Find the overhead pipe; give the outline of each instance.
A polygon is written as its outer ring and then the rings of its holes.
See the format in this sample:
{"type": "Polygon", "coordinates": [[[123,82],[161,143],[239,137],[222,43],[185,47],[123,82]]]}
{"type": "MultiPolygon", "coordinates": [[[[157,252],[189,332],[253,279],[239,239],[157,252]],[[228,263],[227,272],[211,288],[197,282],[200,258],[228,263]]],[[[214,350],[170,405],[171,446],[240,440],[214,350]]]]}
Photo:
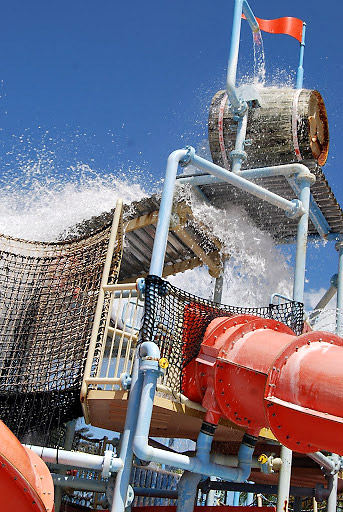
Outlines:
{"type": "Polygon", "coordinates": [[[98,471],[101,471],[104,478],[107,478],[110,474],[118,472],[122,468],[123,464],[121,459],[115,456],[114,451],[106,450],[104,456],[89,454],[84,452],[70,451],[25,444],[22,446],[29,448],[39,456],[46,463],[60,464],[67,467],[87,469],[98,471]]]}
{"type": "MultiPolygon", "coordinates": [[[[290,201],[254,183],[242,177],[241,174],[236,174],[221,167],[195,154],[194,148],[189,147],[186,163],[191,163],[200,169],[206,171],[226,182],[248,193],[284,210],[292,217],[296,217],[301,215],[305,212],[300,200],[295,199],[290,201]]],[[[306,168],[305,176],[308,177],[308,169],[306,168]]],[[[313,174],[310,174],[309,180],[312,179],[313,174]]]]}
{"type": "Polygon", "coordinates": [[[247,105],[245,101],[239,97],[236,88],[236,79],[238,59],[241,27],[242,13],[246,16],[248,22],[253,32],[259,32],[259,26],[255,17],[247,1],[245,0],[236,0],[234,8],[232,28],[230,50],[228,64],[226,88],[229,100],[235,113],[239,115],[243,114],[247,110],[247,105]]]}

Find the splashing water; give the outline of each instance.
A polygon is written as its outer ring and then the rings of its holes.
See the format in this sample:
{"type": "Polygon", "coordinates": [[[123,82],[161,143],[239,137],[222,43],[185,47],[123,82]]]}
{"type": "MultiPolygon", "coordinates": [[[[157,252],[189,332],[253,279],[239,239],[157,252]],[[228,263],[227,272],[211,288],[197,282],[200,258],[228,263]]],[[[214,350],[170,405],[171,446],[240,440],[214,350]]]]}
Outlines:
{"type": "Polygon", "coordinates": [[[263,44],[262,34],[260,30],[257,32],[253,32],[253,42],[254,64],[254,81],[255,85],[264,86],[266,81],[266,73],[265,56],[263,44]]]}
{"type": "MultiPolygon", "coordinates": [[[[180,192],[183,197],[191,206],[194,216],[200,224],[207,226],[214,236],[218,238],[222,245],[222,252],[226,259],[224,271],[224,285],[222,302],[233,305],[249,307],[257,307],[269,303],[270,295],[276,291],[292,298],[292,290],[293,272],[289,265],[286,257],[275,245],[271,236],[257,228],[242,208],[235,206],[230,206],[224,211],[202,202],[189,189],[180,192]]],[[[189,272],[189,280],[186,279],[186,273],[182,278],[178,278],[173,282],[189,291],[193,288],[193,292],[206,298],[212,298],[214,281],[211,277],[205,277],[205,273],[200,275],[197,281],[198,290],[194,291],[194,280],[189,272]]]]}
{"type": "Polygon", "coordinates": [[[70,166],[65,176],[56,176],[52,159],[42,152],[36,161],[29,161],[21,165],[19,170],[9,178],[8,176],[2,179],[0,194],[0,233],[15,237],[39,241],[50,241],[59,240],[61,233],[67,237],[70,228],[83,221],[114,208],[117,199],[122,198],[125,203],[130,203],[134,200],[139,200],[147,195],[145,191],[139,182],[140,177],[138,170],[117,171],[116,175],[99,173],[84,163],[70,166]],[[132,182],[132,176],[137,178],[137,182],[132,182]]]}

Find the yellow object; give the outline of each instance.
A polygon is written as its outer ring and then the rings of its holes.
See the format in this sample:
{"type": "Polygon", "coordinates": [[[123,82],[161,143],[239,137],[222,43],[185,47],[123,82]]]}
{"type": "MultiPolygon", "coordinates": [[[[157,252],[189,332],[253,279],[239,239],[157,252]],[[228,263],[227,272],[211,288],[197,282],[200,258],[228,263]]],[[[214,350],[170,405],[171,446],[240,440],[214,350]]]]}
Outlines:
{"type": "Polygon", "coordinates": [[[265,464],[268,460],[268,458],[265,454],[261,454],[258,459],[258,460],[261,464],[265,464]]]}
{"type": "Polygon", "coordinates": [[[169,363],[167,359],[168,358],[161,358],[159,361],[159,365],[162,369],[166,369],[169,365],[169,363]]]}

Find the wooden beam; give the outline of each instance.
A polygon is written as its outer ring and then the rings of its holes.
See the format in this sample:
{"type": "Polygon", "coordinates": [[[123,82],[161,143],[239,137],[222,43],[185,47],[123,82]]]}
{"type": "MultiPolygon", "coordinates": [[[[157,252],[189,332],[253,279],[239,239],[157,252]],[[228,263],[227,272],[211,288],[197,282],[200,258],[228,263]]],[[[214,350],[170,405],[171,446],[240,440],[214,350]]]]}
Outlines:
{"type": "Polygon", "coordinates": [[[199,245],[192,235],[184,229],[184,227],[180,225],[173,229],[173,230],[177,235],[194,253],[197,257],[201,259],[204,265],[208,266],[210,274],[214,277],[219,277],[221,270],[221,259],[219,255],[219,252],[215,251],[210,254],[206,253],[199,245]]]}
{"type": "MultiPolygon", "coordinates": [[[[166,276],[172,275],[204,265],[204,262],[198,257],[188,259],[184,260],[171,265],[169,264],[165,265],[163,271],[163,277],[168,277],[166,276]]],[[[119,284],[126,283],[131,283],[135,282],[138,278],[142,277],[146,277],[149,273],[142,273],[142,274],[135,276],[120,282],[119,284]]],[[[213,252],[208,255],[214,259],[217,256],[218,252],[213,252]]]]}
{"type": "Polygon", "coordinates": [[[130,232],[144,227],[153,224],[155,224],[157,221],[159,211],[153,211],[148,214],[132,219],[125,224],[125,232],[130,232]]]}

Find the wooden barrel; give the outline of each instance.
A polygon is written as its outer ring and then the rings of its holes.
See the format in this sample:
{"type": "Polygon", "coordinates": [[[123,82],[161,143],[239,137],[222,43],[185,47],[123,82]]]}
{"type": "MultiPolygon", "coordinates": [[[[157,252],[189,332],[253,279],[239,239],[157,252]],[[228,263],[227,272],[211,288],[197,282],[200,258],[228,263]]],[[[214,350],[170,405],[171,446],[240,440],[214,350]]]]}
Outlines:
{"type": "MultiPolygon", "coordinates": [[[[262,106],[258,108],[249,108],[245,150],[247,154],[247,160],[241,168],[245,169],[298,162],[304,163],[309,166],[319,165],[323,166],[327,159],[329,144],[329,135],[327,115],[323,99],[318,91],[301,89],[297,90],[288,88],[261,88],[260,93],[262,106]]],[[[230,152],[235,149],[235,142],[237,130],[237,124],[229,107],[226,91],[220,91],[215,94],[210,107],[209,120],[209,141],[213,162],[225,168],[230,168],[230,152]]]]}

